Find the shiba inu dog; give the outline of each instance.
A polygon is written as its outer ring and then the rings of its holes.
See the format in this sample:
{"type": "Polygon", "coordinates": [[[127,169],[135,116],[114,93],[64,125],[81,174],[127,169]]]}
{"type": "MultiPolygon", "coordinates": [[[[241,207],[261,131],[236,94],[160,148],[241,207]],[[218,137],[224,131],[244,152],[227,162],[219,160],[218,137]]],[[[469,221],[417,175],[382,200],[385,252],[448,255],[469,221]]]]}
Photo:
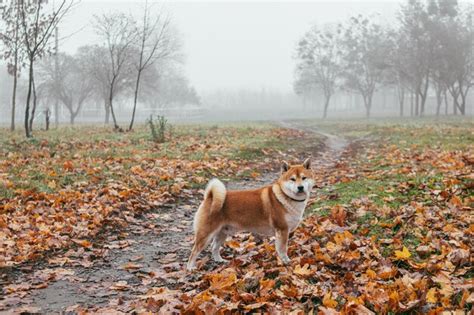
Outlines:
{"type": "Polygon", "coordinates": [[[187,264],[187,270],[196,269],[196,260],[199,254],[212,242],[212,256],[214,260],[221,262],[225,261],[220,254],[220,248],[226,238],[240,231],[244,231],[271,236],[275,236],[276,240],[275,244],[277,253],[283,263],[288,264],[290,260],[287,254],[287,248],[289,233],[296,229],[302,219],[314,182],[310,165],[310,159],[306,159],[301,165],[290,165],[286,162],[282,162],[282,172],[280,178],[273,184],[259,189],[238,191],[227,191],[223,183],[217,179],[212,179],[205,188],[204,199],[195,215],[193,226],[195,234],[194,245],[187,264]]]}

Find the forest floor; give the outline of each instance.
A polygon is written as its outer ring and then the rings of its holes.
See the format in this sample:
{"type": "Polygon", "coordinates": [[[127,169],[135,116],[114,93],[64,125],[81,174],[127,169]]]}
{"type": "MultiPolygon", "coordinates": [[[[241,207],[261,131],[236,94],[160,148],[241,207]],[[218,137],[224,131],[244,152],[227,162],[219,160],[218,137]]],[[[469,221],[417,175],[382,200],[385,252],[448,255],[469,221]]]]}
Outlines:
{"type": "Polygon", "coordinates": [[[167,143],[152,143],[145,128],[123,135],[97,128],[64,129],[39,133],[34,140],[26,141],[19,136],[0,138],[0,286],[0,313],[125,312],[129,311],[208,313],[227,310],[244,312],[277,311],[319,311],[323,313],[436,312],[443,310],[470,310],[474,301],[472,278],[473,201],[474,124],[466,120],[435,121],[431,120],[367,122],[363,120],[354,122],[289,121],[272,124],[250,124],[177,126],[167,143]],[[306,218],[291,238],[289,253],[292,263],[287,267],[279,265],[271,239],[256,239],[250,234],[241,234],[227,241],[222,255],[232,260],[225,264],[213,263],[206,251],[198,260],[199,271],[188,273],[183,269],[192,244],[192,219],[202,197],[202,191],[208,179],[219,176],[230,189],[244,189],[268,184],[278,177],[279,160],[298,161],[311,154],[316,185],[306,218]]]}

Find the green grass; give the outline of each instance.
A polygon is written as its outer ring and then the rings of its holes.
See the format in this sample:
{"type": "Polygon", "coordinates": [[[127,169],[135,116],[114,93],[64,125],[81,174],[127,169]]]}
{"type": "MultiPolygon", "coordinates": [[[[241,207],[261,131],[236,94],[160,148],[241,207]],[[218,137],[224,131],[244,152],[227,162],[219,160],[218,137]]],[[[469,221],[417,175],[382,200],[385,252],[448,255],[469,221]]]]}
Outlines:
{"type": "MultiPolygon", "coordinates": [[[[361,140],[362,146],[353,152],[351,157],[346,161],[350,167],[356,170],[357,177],[339,181],[318,191],[317,202],[313,204],[311,212],[319,216],[326,217],[331,215],[331,208],[337,205],[343,205],[351,217],[351,222],[356,226],[353,231],[379,240],[392,238],[403,231],[402,244],[410,250],[415,260],[420,259],[415,250],[422,242],[419,235],[426,235],[426,230],[422,227],[413,227],[411,222],[393,225],[394,218],[405,207],[413,202],[418,202],[426,206],[435,206],[446,209],[446,200],[438,200],[431,194],[433,190],[441,191],[449,190],[446,183],[447,170],[431,163],[438,162],[429,158],[431,153],[440,154],[447,152],[455,152],[471,156],[474,150],[474,123],[472,119],[459,117],[440,120],[430,118],[402,120],[398,119],[342,121],[305,121],[301,124],[353,140],[361,140]],[[367,200],[370,207],[364,215],[357,215],[358,207],[356,201],[367,200]],[[398,172],[405,167],[412,167],[414,171],[408,172],[398,172]],[[387,216],[380,209],[390,209],[391,217],[387,216]],[[428,154],[428,160],[416,158],[428,154]]],[[[392,245],[383,246],[382,255],[386,257],[394,255],[392,245]]],[[[469,180],[459,176],[461,190],[469,180]]],[[[473,194],[464,188],[460,195],[466,197],[473,194]]]]}
{"type": "Polygon", "coordinates": [[[366,138],[384,139],[403,148],[411,148],[411,146],[423,146],[438,147],[442,149],[466,149],[474,143],[474,120],[472,117],[451,116],[447,117],[434,117],[412,118],[408,117],[400,118],[380,118],[362,119],[362,118],[347,120],[343,119],[333,120],[306,120],[301,123],[307,126],[316,127],[324,131],[337,134],[351,139],[366,138]]]}
{"type": "Polygon", "coordinates": [[[411,201],[416,199],[423,191],[418,188],[420,184],[428,182],[432,185],[442,185],[441,178],[437,176],[427,177],[422,176],[413,178],[401,175],[388,175],[384,178],[373,179],[361,177],[347,182],[340,182],[330,187],[326,187],[318,191],[320,197],[320,201],[314,204],[314,208],[327,208],[339,204],[350,204],[356,199],[366,197],[377,206],[383,206],[398,207],[411,201]],[[398,187],[403,183],[408,183],[412,187],[406,191],[400,191],[398,187]]]}
{"type": "MultiPolygon", "coordinates": [[[[144,125],[138,125],[133,132],[121,133],[112,131],[111,127],[89,126],[65,126],[47,131],[34,131],[34,138],[26,139],[21,130],[13,133],[6,131],[0,133],[0,164],[0,171],[6,178],[0,177],[0,198],[11,198],[16,194],[15,189],[29,189],[39,192],[51,193],[55,190],[54,185],[59,189],[66,187],[80,181],[87,181],[91,179],[88,169],[96,168],[100,171],[95,175],[103,182],[111,179],[120,180],[107,161],[118,161],[125,171],[145,160],[170,159],[201,162],[227,159],[237,164],[240,162],[251,163],[271,157],[271,153],[277,150],[284,150],[293,147],[295,141],[279,135],[279,126],[269,123],[223,123],[221,124],[195,124],[174,126],[172,133],[167,142],[159,144],[153,142],[150,130],[144,125]],[[62,165],[66,161],[72,161],[75,167],[73,172],[65,172],[62,165]],[[13,182],[13,188],[2,184],[2,180],[13,182]],[[10,161],[14,162],[14,167],[7,166],[10,161]]],[[[212,169],[200,175],[204,177],[216,176],[212,169]]],[[[250,176],[254,169],[238,175],[241,176],[250,176]]]]}

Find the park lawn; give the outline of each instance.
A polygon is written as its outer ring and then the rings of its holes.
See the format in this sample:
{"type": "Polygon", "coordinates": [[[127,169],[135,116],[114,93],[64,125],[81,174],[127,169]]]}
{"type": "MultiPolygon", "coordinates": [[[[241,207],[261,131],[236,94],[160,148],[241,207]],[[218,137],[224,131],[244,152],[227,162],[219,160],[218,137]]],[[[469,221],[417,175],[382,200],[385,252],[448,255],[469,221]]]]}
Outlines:
{"type": "MultiPolygon", "coordinates": [[[[334,165],[315,163],[316,192],[312,198],[305,218],[291,237],[288,250],[291,264],[283,267],[277,259],[274,244],[269,238],[259,242],[251,235],[237,235],[227,242],[223,252],[230,262],[213,267],[203,259],[204,266],[193,274],[170,270],[158,276],[172,279],[173,286],[150,286],[137,298],[106,306],[103,311],[134,310],[139,313],[171,310],[184,313],[249,312],[285,313],[296,312],[332,314],[339,312],[347,314],[405,314],[418,313],[437,314],[444,311],[469,312],[474,302],[471,244],[474,232],[473,211],[473,123],[467,120],[434,121],[429,119],[401,121],[392,119],[381,121],[307,121],[302,124],[351,139],[350,143],[334,165]]],[[[5,150],[3,154],[16,154],[2,162],[2,174],[9,174],[9,170],[19,166],[26,170],[2,179],[10,191],[12,181],[20,183],[22,176],[30,176],[27,158],[51,178],[41,179],[48,187],[51,180],[55,181],[51,192],[23,188],[13,189],[13,195],[1,210],[2,251],[10,255],[5,265],[14,265],[38,257],[45,251],[69,246],[73,242],[90,250],[103,222],[176,201],[182,196],[193,196],[209,177],[215,175],[229,180],[258,177],[280,158],[291,159],[301,150],[309,151],[321,143],[318,137],[310,139],[298,132],[274,128],[270,126],[177,126],[174,140],[159,145],[151,144],[146,130],[123,135],[109,132],[105,136],[92,130],[78,141],[74,130],[60,132],[63,139],[52,152],[42,139],[8,144],[12,146],[23,146],[27,149],[5,150]],[[63,185],[59,179],[67,175],[76,176],[76,172],[89,181],[63,185]]],[[[331,159],[331,152],[321,150],[321,160],[331,159]]]]}
{"type": "MultiPolygon", "coordinates": [[[[469,310],[472,306],[473,291],[466,286],[473,279],[470,243],[474,233],[474,125],[472,120],[440,121],[426,119],[419,121],[373,121],[306,123],[328,132],[338,131],[344,136],[353,140],[352,154],[344,157],[336,169],[322,176],[323,184],[311,206],[310,219],[319,222],[329,221],[347,229],[350,234],[343,237],[369,243],[373,250],[380,254],[379,263],[367,262],[365,268],[369,278],[368,285],[373,286],[372,294],[376,294],[376,289],[385,294],[386,300],[380,296],[373,301],[364,301],[365,305],[377,312],[419,310],[424,304],[423,312],[450,309],[460,309],[469,310]],[[409,286],[398,283],[395,269],[402,270],[400,277],[407,272],[419,279],[408,278],[402,281],[413,281],[409,286]],[[424,292],[425,296],[413,294],[413,286],[424,292]],[[383,260],[394,261],[390,268],[384,265],[383,260]],[[371,280],[379,280],[375,287],[371,280]],[[394,273],[383,274],[384,269],[394,273]],[[398,291],[395,295],[394,286],[398,291]]],[[[319,241],[319,246],[329,248],[339,240],[330,236],[319,241]]]]}
{"type": "Polygon", "coordinates": [[[348,137],[352,141],[334,166],[321,167],[315,162],[316,193],[312,199],[306,216],[291,238],[288,251],[291,262],[289,266],[282,266],[277,260],[274,243],[268,240],[259,243],[251,236],[238,236],[227,242],[226,254],[231,255],[231,261],[211,270],[203,270],[189,276],[182,276],[181,285],[172,289],[164,287],[152,288],[140,299],[127,305],[140,312],[151,311],[156,304],[160,310],[178,310],[183,313],[204,312],[236,312],[350,314],[437,314],[447,311],[469,313],[474,301],[471,244],[474,232],[472,183],[473,167],[473,124],[465,120],[432,123],[428,120],[403,122],[394,120],[381,122],[334,122],[308,121],[297,124],[348,137]]]}
{"type": "Polygon", "coordinates": [[[277,167],[278,158],[292,158],[287,153],[294,139],[300,139],[303,134],[296,131],[282,129],[268,123],[236,123],[223,125],[176,125],[167,134],[167,141],[161,144],[153,142],[147,126],[138,126],[135,131],[127,133],[116,133],[107,128],[94,126],[62,127],[48,131],[36,131],[34,139],[25,139],[22,133],[2,132],[0,136],[0,260],[0,266],[11,266],[41,257],[43,253],[67,247],[74,243],[87,248],[92,246],[93,238],[108,220],[157,207],[165,203],[174,203],[183,198],[195,196],[210,178],[218,177],[228,181],[251,177],[256,178],[277,167]]]}

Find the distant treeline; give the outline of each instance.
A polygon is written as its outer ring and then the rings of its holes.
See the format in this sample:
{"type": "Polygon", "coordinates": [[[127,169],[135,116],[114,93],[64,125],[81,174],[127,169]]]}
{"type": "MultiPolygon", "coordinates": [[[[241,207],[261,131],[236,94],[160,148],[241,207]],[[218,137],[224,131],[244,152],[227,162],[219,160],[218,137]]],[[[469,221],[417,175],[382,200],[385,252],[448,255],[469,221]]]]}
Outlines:
{"type": "Polygon", "coordinates": [[[404,115],[409,100],[411,115],[422,116],[425,112],[428,95],[436,95],[436,114],[440,115],[443,105],[446,113],[466,115],[467,96],[474,83],[474,42],[473,9],[471,4],[458,4],[456,0],[409,0],[399,8],[396,26],[389,26],[380,22],[376,16],[355,16],[342,23],[332,25],[314,26],[304,35],[297,45],[294,91],[303,98],[309,98],[316,93],[324,94],[323,116],[326,117],[332,96],[340,90],[359,93],[363,100],[367,118],[372,110],[374,93],[381,88],[392,87],[397,96],[400,117],[404,115]]]}
{"type": "Polygon", "coordinates": [[[56,2],[55,6],[47,1],[31,1],[14,0],[0,3],[0,26],[1,57],[5,60],[9,74],[13,78],[11,88],[11,130],[15,129],[15,113],[20,110],[24,113],[24,126],[27,138],[32,135],[33,124],[39,113],[44,113],[47,128],[51,116],[57,124],[62,112],[66,112],[72,125],[86,103],[103,109],[104,119],[107,124],[111,116],[115,130],[123,130],[117,121],[116,103],[119,98],[128,102],[128,131],[133,128],[138,102],[149,108],[159,108],[171,103],[176,104],[199,103],[198,95],[179,70],[181,59],[181,47],[179,39],[167,15],[159,10],[153,10],[151,5],[146,4],[139,19],[127,14],[115,12],[93,16],[91,23],[96,34],[100,39],[100,44],[80,47],[75,54],[71,55],[59,52],[61,43],[58,33],[58,26],[65,16],[77,3],[73,0],[61,0],[56,2]],[[22,103],[16,107],[17,99],[22,103]]]}

